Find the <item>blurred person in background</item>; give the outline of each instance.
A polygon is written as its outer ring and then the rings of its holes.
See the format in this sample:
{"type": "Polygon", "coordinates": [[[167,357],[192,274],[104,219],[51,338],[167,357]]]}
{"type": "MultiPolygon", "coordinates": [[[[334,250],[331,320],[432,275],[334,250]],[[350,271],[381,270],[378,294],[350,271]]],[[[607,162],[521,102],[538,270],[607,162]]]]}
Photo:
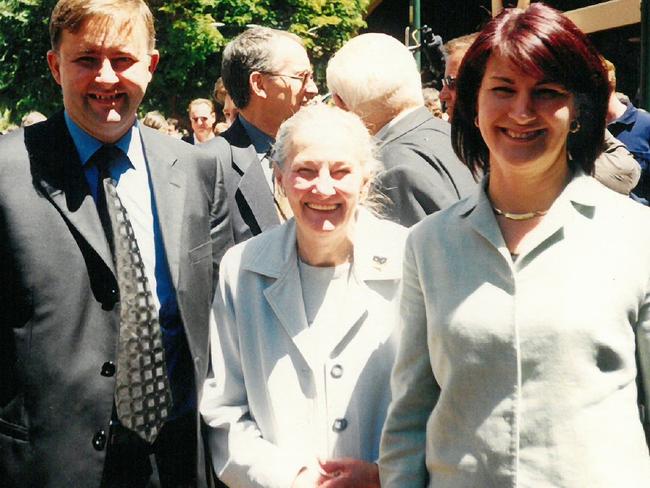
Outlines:
{"type": "Polygon", "coordinates": [[[440,92],[436,89],[432,87],[427,87],[422,89],[422,95],[423,93],[425,107],[429,110],[434,117],[442,119],[446,121],[448,119],[447,115],[443,112],[440,97],[440,92]]]}
{"type": "Polygon", "coordinates": [[[202,144],[215,137],[214,130],[214,125],[216,121],[216,117],[214,105],[211,100],[203,98],[198,98],[191,101],[188,107],[188,114],[192,130],[192,133],[182,139],[192,144],[202,144]]]}
{"type": "Polygon", "coordinates": [[[36,111],[31,111],[21,118],[21,127],[29,126],[34,124],[40,122],[47,120],[46,116],[40,112],[36,111]]]}
{"type": "Polygon", "coordinates": [[[445,111],[450,121],[453,116],[456,94],[456,81],[462,60],[465,54],[477,37],[479,33],[471,33],[451,40],[444,44],[443,51],[445,54],[445,70],[442,82],[443,87],[440,93],[440,100],[443,102],[445,111]]]}
{"type": "Polygon", "coordinates": [[[146,113],[144,118],[142,119],[142,123],[147,126],[162,132],[169,135],[169,126],[164,116],[158,111],[151,111],[146,113]]]}
{"type": "Polygon", "coordinates": [[[607,116],[607,128],[617,139],[623,143],[636,159],[641,168],[641,176],[638,185],[634,188],[633,193],[641,203],[648,205],[650,198],[650,114],[644,110],[636,108],[632,103],[625,105],[618,98],[616,92],[616,73],[615,66],[609,61],[605,59],[610,89],[609,102],[607,116]]]}

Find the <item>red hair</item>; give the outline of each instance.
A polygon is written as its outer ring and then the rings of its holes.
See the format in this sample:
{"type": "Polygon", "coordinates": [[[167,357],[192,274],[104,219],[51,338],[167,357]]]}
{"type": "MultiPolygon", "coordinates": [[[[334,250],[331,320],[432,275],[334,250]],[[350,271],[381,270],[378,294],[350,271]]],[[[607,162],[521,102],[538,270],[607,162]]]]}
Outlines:
{"type": "Polygon", "coordinates": [[[478,93],[488,60],[494,54],[501,56],[521,71],[531,76],[560,84],[573,94],[580,130],[568,136],[568,146],[570,157],[590,175],[593,171],[594,161],[602,149],[609,92],[607,77],[599,54],[582,31],[570,20],[558,11],[540,3],[534,3],[527,10],[507,9],[488,23],[463,58],[457,81],[457,97],[452,124],[452,144],[457,155],[475,174],[489,170],[489,151],[473,121],[477,114],[478,93]]]}

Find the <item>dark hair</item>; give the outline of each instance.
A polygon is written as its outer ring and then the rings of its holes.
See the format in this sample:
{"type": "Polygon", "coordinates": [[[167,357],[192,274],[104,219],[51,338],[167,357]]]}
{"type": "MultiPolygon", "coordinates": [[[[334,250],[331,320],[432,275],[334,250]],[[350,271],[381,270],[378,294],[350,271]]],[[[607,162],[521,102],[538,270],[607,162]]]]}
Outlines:
{"type": "Polygon", "coordinates": [[[558,83],[573,94],[579,130],[568,135],[568,150],[571,157],[588,174],[593,174],[594,160],[602,150],[609,93],[607,77],[601,58],[584,33],[577,28],[573,22],[556,10],[540,3],[534,3],[525,10],[517,9],[507,9],[488,23],[465,55],[459,71],[456,88],[457,97],[452,124],[452,144],[457,156],[476,174],[489,170],[489,150],[474,122],[477,112],[478,95],[488,60],[493,53],[504,58],[524,73],[558,83]]]}
{"type": "Polygon", "coordinates": [[[231,97],[236,107],[240,109],[245,108],[250,101],[250,87],[249,80],[251,73],[255,71],[264,72],[274,72],[274,48],[273,41],[278,38],[285,37],[303,45],[301,39],[294,34],[284,31],[263,27],[256,26],[248,29],[233,39],[224,49],[221,69],[222,79],[226,90],[231,97]]]}

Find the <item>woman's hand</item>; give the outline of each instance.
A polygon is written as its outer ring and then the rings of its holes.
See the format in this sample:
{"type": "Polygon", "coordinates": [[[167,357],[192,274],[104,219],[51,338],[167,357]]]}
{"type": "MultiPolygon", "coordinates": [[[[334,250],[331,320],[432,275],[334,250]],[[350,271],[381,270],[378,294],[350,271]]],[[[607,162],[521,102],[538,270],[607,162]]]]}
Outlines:
{"type": "Polygon", "coordinates": [[[320,462],[321,474],[317,484],[318,488],[379,488],[380,484],[378,470],[378,465],[351,458],[341,458],[339,459],[330,460],[320,462]]]}
{"type": "Polygon", "coordinates": [[[318,482],[321,475],[316,468],[307,467],[303,467],[298,474],[292,483],[291,488],[315,488],[318,486],[318,482]]]}

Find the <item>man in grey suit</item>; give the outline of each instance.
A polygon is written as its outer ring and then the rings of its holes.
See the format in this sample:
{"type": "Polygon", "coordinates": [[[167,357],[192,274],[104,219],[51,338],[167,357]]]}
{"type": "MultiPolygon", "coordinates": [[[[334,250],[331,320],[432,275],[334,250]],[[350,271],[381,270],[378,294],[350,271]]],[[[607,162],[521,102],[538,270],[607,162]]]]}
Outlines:
{"type": "Polygon", "coordinates": [[[217,153],[223,170],[231,216],[233,239],[238,243],[277,225],[290,216],[290,209],[284,205],[275,191],[273,180],[273,171],[268,154],[278,129],[282,123],[318,94],[309,59],[300,38],[287,32],[261,27],[254,27],[245,31],[230,42],[223,51],[222,76],[225,87],[239,112],[238,117],[227,131],[203,145],[204,149],[217,153]]]}
{"type": "Polygon", "coordinates": [[[227,204],[213,201],[223,197],[217,160],[184,143],[137,123],[136,112],[158,62],[152,16],[143,0],[60,0],[53,10],[50,26],[52,46],[46,57],[53,76],[62,89],[64,110],[47,120],[0,138],[0,371],[0,480],[3,487],[145,487],[152,480],[164,487],[205,487],[207,470],[197,410],[199,388],[208,369],[208,321],[215,270],[212,247],[221,247],[218,233],[227,224],[227,204]],[[167,402],[150,404],[149,386],[163,391],[167,402]],[[118,383],[129,390],[132,411],[122,411],[125,394],[118,383]],[[154,344],[156,369],[141,369],[151,362],[150,344],[154,344]],[[106,212],[123,223],[101,219],[106,212]],[[137,298],[138,311],[124,298],[137,298]],[[128,241],[133,248],[126,250],[119,245],[128,241]],[[149,332],[158,339],[152,343],[145,335],[149,332]],[[211,236],[210,219],[214,221],[215,234],[211,236]],[[146,379],[151,372],[157,383],[146,379]],[[102,160],[99,153],[113,156],[102,160]]]}
{"type": "Polygon", "coordinates": [[[424,105],[419,72],[413,57],[406,47],[392,37],[382,34],[363,34],[347,42],[329,62],[327,70],[327,83],[337,105],[360,116],[371,133],[375,135],[379,145],[378,158],[385,168],[377,175],[375,186],[387,199],[384,214],[404,226],[411,226],[429,214],[446,207],[470,194],[476,185],[471,173],[456,157],[451,145],[449,124],[432,116],[424,105]]]}

